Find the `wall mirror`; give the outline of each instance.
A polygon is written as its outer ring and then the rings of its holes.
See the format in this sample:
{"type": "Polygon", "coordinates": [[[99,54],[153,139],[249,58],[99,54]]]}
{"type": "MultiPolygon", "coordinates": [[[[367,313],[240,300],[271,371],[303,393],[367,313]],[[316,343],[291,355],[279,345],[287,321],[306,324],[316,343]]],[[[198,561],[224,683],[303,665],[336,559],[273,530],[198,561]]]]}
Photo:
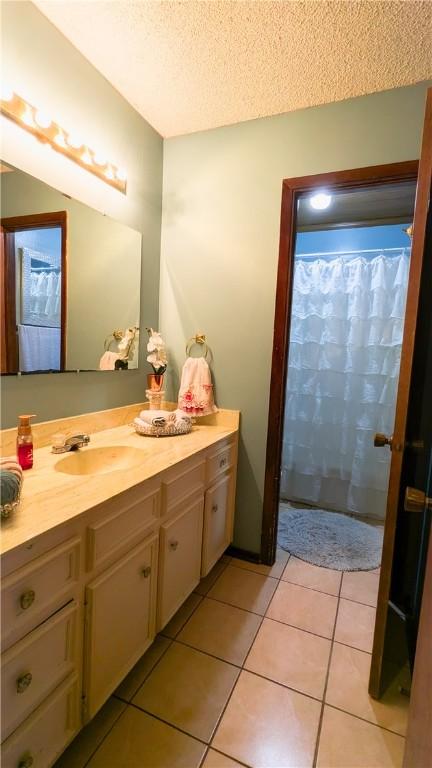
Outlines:
{"type": "Polygon", "coordinates": [[[92,370],[121,370],[137,368],[140,303],[141,253],[141,234],[134,230],[73,199],[26,173],[0,160],[1,200],[0,332],[1,340],[1,374],[92,370]]]}

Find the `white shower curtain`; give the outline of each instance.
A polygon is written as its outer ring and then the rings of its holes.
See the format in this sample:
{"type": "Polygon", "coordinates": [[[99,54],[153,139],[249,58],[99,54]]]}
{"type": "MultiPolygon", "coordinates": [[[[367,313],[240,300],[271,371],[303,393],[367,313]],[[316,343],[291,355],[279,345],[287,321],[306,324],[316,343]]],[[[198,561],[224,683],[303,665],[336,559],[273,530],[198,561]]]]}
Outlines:
{"type": "Polygon", "coordinates": [[[286,395],[281,479],[281,498],[311,502],[317,506],[383,518],[385,510],[390,454],[387,448],[379,449],[373,447],[374,432],[392,433],[400,358],[409,263],[409,248],[391,255],[382,253],[373,258],[343,254],[334,258],[296,258],[295,263],[288,373],[286,395]]]}

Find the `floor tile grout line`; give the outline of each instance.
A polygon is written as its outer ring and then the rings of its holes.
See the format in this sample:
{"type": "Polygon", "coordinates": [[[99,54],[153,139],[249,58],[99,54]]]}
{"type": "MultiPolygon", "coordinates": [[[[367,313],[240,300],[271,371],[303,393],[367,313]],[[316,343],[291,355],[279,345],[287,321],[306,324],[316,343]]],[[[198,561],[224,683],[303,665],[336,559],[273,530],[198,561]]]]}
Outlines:
{"type": "MultiPolygon", "coordinates": [[[[85,762],[81,768],[85,768],[88,766],[95,755],[113,729],[117,723],[125,713],[128,707],[128,703],[122,701],[125,705],[122,710],[114,720],[111,726],[108,730],[104,735],[89,757],[85,762]]],[[[89,721],[88,725],[89,724],[93,721],[89,721]]]]}
{"type": "Polygon", "coordinates": [[[360,605],[371,608],[376,612],[377,608],[377,605],[371,605],[370,603],[366,603],[359,600],[356,600],[352,598],[349,598],[341,594],[340,599],[341,599],[360,605]]]}
{"type": "MultiPolygon", "coordinates": [[[[250,648],[246,657],[240,670],[234,685],[217,721],[216,721],[215,725],[209,745],[212,746],[215,737],[220,724],[233,695],[235,689],[242,672],[247,670],[244,669],[244,664],[250,651],[250,648]]],[[[258,627],[250,647],[254,644],[256,638],[264,620],[264,616],[262,616],[258,627]]]]}
{"type": "Polygon", "coordinates": [[[179,726],[170,722],[169,721],[137,704],[130,702],[128,706],[132,707],[134,709],[151,717],[160,722],[161,722],[188,737],[197,741],[206,747],[208,746],[209,742],[207,742],[203,739],[183,729],[179,726]]]}
{"type": "Polygon", "coordinates": [[[183,641],[176,638],[173,642],[188,648],[209,657],[240,670],[242,669],[242,666],[233,662],[218,656],[214,654],[209,652],[183,641]]]}
{"type": "Polygon", "coordinates": [[[158,658],[153,666],[144,676],[143,680],[140,683],[129,700],[122,697],[115,692],[111,695],[119,700],[125,702],[126,704],[130,704],[141,688],[144,683],[152,673],[156,667],[165,655],[173,643],[174,639],[163,636],[165,640],[169,640],[167,647],[163,650],[159,658],[158,658]]]}
{"type": "Polygon", "coordinates": [[[242,761],[237,758],[230,757],[230,755],[224,752],[220,748],[216,749],[215,747],[208,745],[207,751],[205,756],[200,764],[199,768],[202,768],[203,764],[208,753],[210,749],[233,761],[237,762],[242,768],[253,768],[253,766],[242,761]]]}
{"type": "MultiPolygon", "coordinates": [[[[242,671],[246,671],[244,665],[246,662],[249,655],[251,649],[257,637],[263,623],[265,616],[265,612],[264,615],[261,615],[261,621],[260,621],[253,639],[248,652],[244,660],[238,676],[227,700],[215,725],[210,742],[209,743],[209,747],[212,746],[219,727],[230,702],[237,685],[239,679],[241,675],[242,671]]],[[[267,609],[274,595],[274,591],[273,594],[268,604],[267,609]]],[[[280,577],[275,580],[280,583],[280,577]]],[[[291,555],[289,555],[288,560],[290,559],[291,555]]],[[[252,610],[248,612],[253,613],[252,610]]],[[[275,592],[277,588],[276,586],[275,592]]]]}
{"type": "Polygon", "coordinates": [[[343,577],[343,573],[340,581],[339,592],[337,603],[330,649],[329,657],[322,698],[321,708],[316,737],[312,768],[316,768],[320,743],[325,704],[325,700],[327,689],[333,653],[335,635],[340,603],[340,594],[342,589],[343,577]]]}
{"type": "Polygon", "coordinates": [[[326,640],[331,643],[333,638],[323,635],[321,635],[311,631],[298,626],[299,625],[290,624],[279,619],[274,618],[265,614],[263,618],[276,623],[284,626],[288,626],[318,638],[326,640]]]}
{"type": "MultiPolygon", "coordinates": [[[[227,567],[231,567],[241,571],[244,573],[251,573],[257,576],[264,578],[270,578],[276,581],[280,580],[280,576],[272,576],[269,574],[261,573],[251,569],[236,565],[232,562],[227,564],[227,567]]],[[[213,584],[211,588],[213,588],[213,584]]]]}
{"type": "MultiPolygon", "coordinates": [[[[260,617],[264,614],[257,613],[257,612],[226,601],[221,600],[218,598],[210,597],[207,595],[203,596],[203,600],[195,607],[197,608],[201,605],[204,600],[209,600],[213,602],[217,602],[223,605],[228,606],[242,612],[251,614],[260,617]]],[[[179,632],[180,633],[185,628],[185,624],[179,632]]],[[[189,619],[185,622],[188,623],[189,619]]]]}
{"type": "Polygon", "coordinates": [[[326,706],[349,716],[373,726],[404,739],[406,738],[406,735],[387,727],[380,724],[367,719],[347,710],[345,710],[328,702],[324,701],[325,706],[326,706]]]}
{"type": "MultiPolygon", "coordinates": [[[[252,610],[243,608],[240,606],[230,603],[225,600],[221,600],[220,598],[209,597],[211,596],[207,595],[205,597],[210,600],[234,607],[260,617],[264,617],[265,615],[252,610]]],[[[274,592],[271,597],[272,600],[274,594],[274,592]]],[[[277,588],[276,586],[275,590],[275,592],[277,588]]]]}

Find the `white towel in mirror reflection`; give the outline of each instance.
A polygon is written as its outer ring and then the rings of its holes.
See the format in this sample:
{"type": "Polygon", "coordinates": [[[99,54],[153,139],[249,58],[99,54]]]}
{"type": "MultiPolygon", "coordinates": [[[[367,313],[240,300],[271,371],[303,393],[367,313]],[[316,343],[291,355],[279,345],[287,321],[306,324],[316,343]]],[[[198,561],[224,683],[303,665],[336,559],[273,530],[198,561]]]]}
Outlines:
{"type": "Polygon", "coordinates": [[[18,325],[19,351],[19,367],[20,371],[24,372],[46,370],[60,370],[60,347],[61,343],[60,328],[56,328],[26,325],[18,325]]]}
{"type": "Polygon", "coordinates": [[[117,360],[122,359],[120,354],[109,351],[105,351],[100,360],[99,367],[100,370],[115,370],[115,364],[117,360]]]}

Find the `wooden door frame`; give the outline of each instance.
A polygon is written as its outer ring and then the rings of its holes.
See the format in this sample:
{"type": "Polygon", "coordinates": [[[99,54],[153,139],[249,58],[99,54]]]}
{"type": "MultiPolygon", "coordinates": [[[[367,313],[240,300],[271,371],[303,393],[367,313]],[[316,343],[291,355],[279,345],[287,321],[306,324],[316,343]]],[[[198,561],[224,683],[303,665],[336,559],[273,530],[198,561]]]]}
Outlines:
{"type": "Polygon", "coordinates": [[[279,256],[276,292],[273,349],[271,373],[267,442],[261,544],[261,562],[271,565],[275,560],[277,541],[277,529],[285,395],[290,327],[293,272],[296,232],[296,216],[298,195],[321,188],[327,191],[370,187],[406,181],[416,181],[418,172],[418,160],[402,162],[306,176],[283,180],[280,227],[279,256]]]}
{"type": "MultiPolygon", "coordinates": [[[[67,211],[60,211],[11,217],[1,219],[1,226],[4,232],[5,254],[5,260],[7,264],[14,264],[15,248],[14,238],[15,232],[33,228],[41,229],[45,228],[60,227],[62,232],[61,243],[61,273],[62,277],[61,288],[61,313],[60,370],[64,371],[66,367],[66,335],[67,313],[67,232],[68,220],[67,211]]],[[[16,360],[17,372],[18,370],[18,360],[16,360]]]]}

